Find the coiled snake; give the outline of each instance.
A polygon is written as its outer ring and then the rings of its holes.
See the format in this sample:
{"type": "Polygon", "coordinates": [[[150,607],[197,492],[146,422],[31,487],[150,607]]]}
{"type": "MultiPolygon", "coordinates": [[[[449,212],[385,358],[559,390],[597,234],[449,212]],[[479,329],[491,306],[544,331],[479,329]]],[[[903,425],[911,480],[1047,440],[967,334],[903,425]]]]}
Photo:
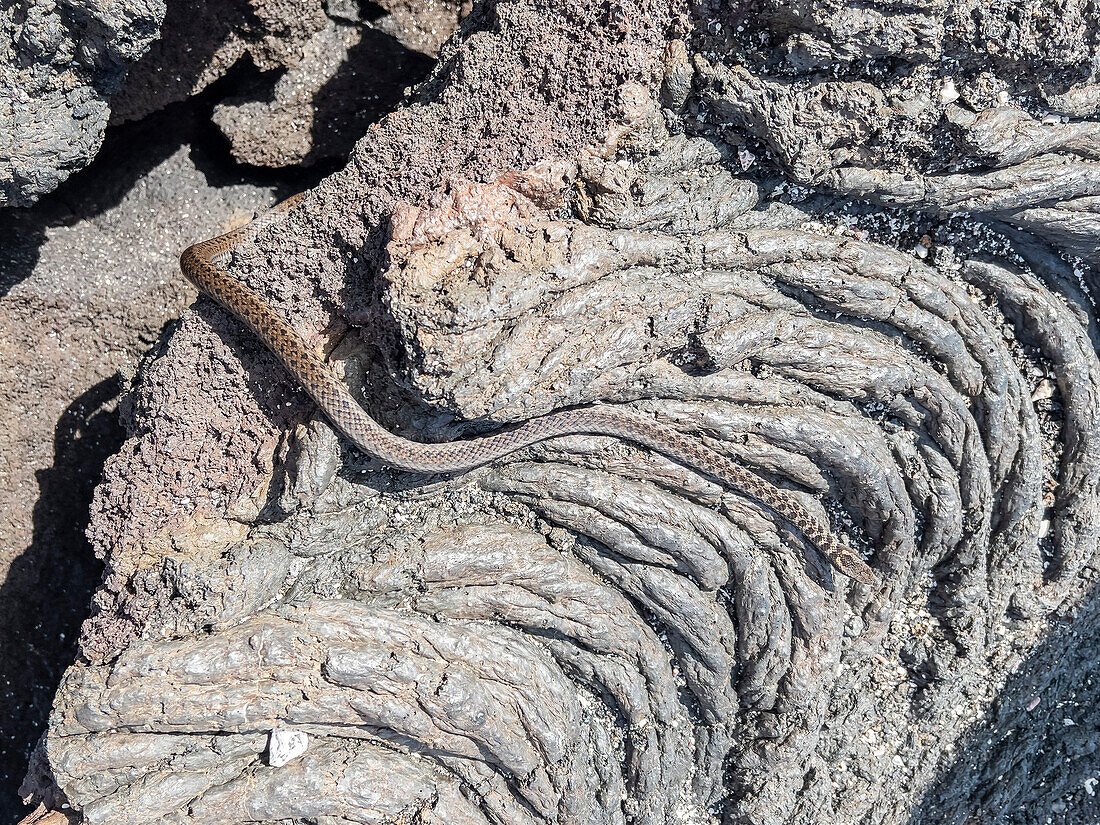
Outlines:
{"type": "Polygon", "coordinates": [[[281,203],[245,226],[186,248],[181,257],[182,273],[197,287],[241,320],[271,349],[318,404],[331,423],[359,449],[398,469],[422,473],[449,473],[466,471],[489,463],[543,440],[566,435],[587,434],[609,436],[639,444],[716,478],[771,509],[796,528],[823,553],[840,572],[868,585],[876,582],[872,569],[819,523],[794,496],[676,430],[619,407],[599,406],[557,411],[496,434],[443,443],[420,443],[391,434],[368,416],[336,374],[264,300],[220,265],[245,235],[294,207],[304,197],[304,192],[281,203]]]}

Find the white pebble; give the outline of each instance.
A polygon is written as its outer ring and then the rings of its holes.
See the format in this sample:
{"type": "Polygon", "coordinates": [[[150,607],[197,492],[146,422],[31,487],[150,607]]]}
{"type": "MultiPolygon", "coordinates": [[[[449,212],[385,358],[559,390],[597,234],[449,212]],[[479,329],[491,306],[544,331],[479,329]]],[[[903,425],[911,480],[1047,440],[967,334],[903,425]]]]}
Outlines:
{"type": "Polygon", "coordinates": [[[944,78],[940,92],[940,99],[943,104],[950,104],[957,100],[960,96],[951,78],[944,78]]]}
{"type": "Polygon", "coordinates": [[[756,157],[753,153],[744,148],[738,149],[738,158],[743,171],[747,171],[754,164],[756,157]]]}
{"type": "Polygon", "coordinates": [[[305,732],[286,729],[275,729],[270,732],[268,746],[268,765],[276,768],[281,767],[306,752],[308,745],[308,738],[305,732]]]}

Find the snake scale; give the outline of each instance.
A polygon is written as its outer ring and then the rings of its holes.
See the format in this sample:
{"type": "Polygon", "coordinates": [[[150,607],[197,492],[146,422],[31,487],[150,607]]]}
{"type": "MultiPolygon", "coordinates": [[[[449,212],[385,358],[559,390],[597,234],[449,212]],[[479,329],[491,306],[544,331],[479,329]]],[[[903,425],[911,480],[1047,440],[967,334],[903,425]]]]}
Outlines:
{"type": "Polygon", "coordinates": [[[301,201],[304,192],[278,204],[247,225],[186,248],[181,257],[181,272],[199,289],[241,320],[276,354],[324,412],[328,419],[360,450],[395,468],[421,473],[458,473],[485,465],[538,442],[565,435],[590,434],[614,437],[638,444],[716,478],[771,509],[795,527],[824,554],[841,573],[869,585],[877,581],[871,568],[818,522],[794,496],[680,432],[619,407],[605,406],[560,410],[498,433],[445,443],[422,443],[396,436],[379,425],[358,404],[343,381],[262,298],[223,267],[233,247],[249,233],[271,222],[301,201]]]}

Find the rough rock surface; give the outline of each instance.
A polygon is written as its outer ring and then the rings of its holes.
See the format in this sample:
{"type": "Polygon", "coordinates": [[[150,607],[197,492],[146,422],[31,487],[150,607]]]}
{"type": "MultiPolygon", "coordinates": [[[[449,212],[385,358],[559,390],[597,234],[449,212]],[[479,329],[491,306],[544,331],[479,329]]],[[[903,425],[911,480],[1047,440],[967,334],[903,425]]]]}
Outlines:
{"type": "Polygon", "coordinates": [[[15,821],[16,790],[26,769],[26,755],[45,724],[54,688],[75,653],[76,636],[100,572],[84,534],[92,493],[107,457],[118,450],[126,435],[118,419],[118,403],[142,357],[168,320],[179,315],[196,296],[179,274],[178,252],[188,241],[250,219],[253,210],[275,196],[267,186],[237,182],[215,186],[207,180],[212,158],[191,144],[195,129],[175,118],[171,125],[155,120],[127,127],[106,140],[101,158],[34,208],[0,213],[0,419],[6,423],[0,435],[0,623],[0,787],[0,821],[15,821]]]}
{"type": "Polygon", "coordinates": [[[734,19],[716,20],[694,58],[699,95],[693,113],[722,129],[734,129],[734,142],[761,141],[796,183],[827,186],[850,197],[927,212],[938,217],[963,214],[999,221],[1043,235],[1054,234],[1059,247],[1095,264],[1100,250],[1094,198],[1100,193],[1094,161],[1097,156],[1096,129],[1088,120],[1100,110],[1100,50],[1095,9],[1089,3],[1029,1],[1008,6],[969,1],[957,3],[926,2],[869,9],[842,2],[808,3],[775,1],[762,3],[761,15],[772,24],[765,32],[734,19]]]}
{"type": "MultiPolygon", "coordinates": [[[[78,627],[87,614],[89,593],[101,575],[86,538],[89,504],[105,458],[118,449],[125,435],[118,418],[118,403],[141,357],[170,318],[176,317],[195,295],[180,276],[177,257],[186,243],[245,221],[277,191],[271,176],[235,167],[209,127],[209,98],[244,100],[243,93],[257,88],[239,73],[202,100],[144,116],[140,123],[111,125],[96,161],[33,207],[0,209],[0,346],[3,377],[0,404],[7,427],[0,438],[0,627],[0,719],[0,821],[14,821],[19,800],[15,792],[25,773],[27,755],[44,726],[61,671],[72,661],[78,627]]],[[[344,99],[344,109],[357,107],[358,96],[388,100],[427,71],[424,60],[382,38],[359,46],[358,67],[370,63],[372,46],[385,45],[388,74],[359,77],[355,94],[344,99]]],[[[275,56],[294,57],[295,71],[321,73],[326,55],[294,54],[290,44],[298,29],[287,25],[288,9],[282,7],[252,21],[247,34],[275,56]]],[[[52,14],[67,15],[66,10],[28,9],[25,30],[50,23],[52,14]]],[[[47,159],[13,157],[2,144],[4,160],[28,163],[35,175],[49,173],[47,159]]],[[[292,168],[279,176],[281,191],[295,191],[307,184],[292,168]]],[[[448,21],[444,8],[427,8],[420,17],[439,28],[448,21]]],[[[347,154],[352,139],[346,130],[322,148],[347,154]]],[[[166,28],[176,26],[187,4],[171,4],[166,28]]],[[[74,151],[80,142],[59,131],[51,136],[74,151]]],[[[122,92],[111,100],[117,114],[129,98],[122,92]]],[[[334,19],[355,22],[348,11],[333,10],[334,19]]],[[[398,10],[408,25],[418,19],[414,12],[398,10]]],[[[332,104],[319,116],[323,120],[342,110],[332,104]]],[[[28,62],[20,78],[42,71],[28,62]]],[[[14,21],[22,20],[19,9],[7,9],[14,21]]],[[[0,128],[0,143],[15,133],[0,128]]],[[[171,73],[171,66],[161,63],[160,76],[171,73]]],[[[90,158],[80,157],[73,168],[82,167],[90,158]]],[[[124,71],[116,66],[115,86],[124,71]]]]}
{"type": "Polygon", "coordinates": [[[282,221],[238,247],[229,263],[341,369],[370,411],[392,430],[428,440],[461,437],[573,404],[620,403],[683,430],[794,492],[866,554],[882,580],[873,588],[846,581],[770,512],[714,480],[629,444],[592,436],[560,439],[462,477],[430,479],[396,472],[348,449],[270,355],[225,312],[203,301],[148,360],[126,406],[129,437],[97,491],[90,536],[109,566],[25,790],[34,801],[72,805],[89,823],[312,822],[570,823],[849,822],[1095,822],[1096,679],[1092,678],[1100,516],[1100,364],[1096,350],[1092,97],[1096,21],[1085,5],[1028,3],[1022,17],[1008,7],[762,3],[755,18],[715,8],[579,0],[478,5],[409,104],[370,129],[342,169],[282,221]]]}
{"type": "Polygon", "coordinates": [[[455,28],[465,8],[456,3],[394,4],[377,15],[365,16],[356,3],[345,0],[201,0],[129,0],[123,3],[30,1],[6,3],[0,10],[0,206],[29,206],[92,161],[101,146],[108,123],[136,120],[196,95],[234,70],[258,73],[246,96],[224,104],[218,119],[241,162],[276,167],[344,157],[365,126],[393,107],[407,84],[424,76],[439,45],[455,28]]]}
{"type": "Polygon", "coordinates": [[[52,191],[73,172],[87,165],[100,147],[109,115],[108,98],[121,87],[128,67],[144,53],[156,37],[165,12],[164,0],[78,0],[62,3],[42,0],[35,2],[6,2],[0,5],[0,206],[33,204],[42,194],[52,191]]]}
{"type": "Polygon", "coordinates": [[[369,125],[394,107],[410,78],[420,79],[433,63],[426,55],[410,50],[401,41],[356,18],[334,17],[306,43],[300,62],[279,78],[268,95],[252,95],[217,105],[213,119],[231,143],[232,154],[241,163],[274,168],[312,163],[321,158],[345,158],[353,145],[369,125]]]}
{"type": "Polygon", "coordinates": [[[220,101],[214,117],[239,163],[276,168],[344,157],[367,126],[399,103],[404,89],[425,75],[441,42],[456,28],[462,10],[454,3],[395,4],[376,7],[347,0],[219,0],[215,2],[170,2],[163,29],[172,34],[157,41],[130,73],[126,87],[111,104],[115,121],[136,119],[197,94],[233,72],[252,76],[236,96],[220,101]]]}
{"type": "Polygon", "coordinates": [[[134,120],[198,94],[239,64],[251,64],[257,71],[276,73],[298,65],[311,38],[330,25],[321,0],[200,0],[196,2],[170,2],[162,29],[167,34],[156,41],[145,56],[130,71],[125,87],[112,103],[112,118],[117,121],[134,120]]]}

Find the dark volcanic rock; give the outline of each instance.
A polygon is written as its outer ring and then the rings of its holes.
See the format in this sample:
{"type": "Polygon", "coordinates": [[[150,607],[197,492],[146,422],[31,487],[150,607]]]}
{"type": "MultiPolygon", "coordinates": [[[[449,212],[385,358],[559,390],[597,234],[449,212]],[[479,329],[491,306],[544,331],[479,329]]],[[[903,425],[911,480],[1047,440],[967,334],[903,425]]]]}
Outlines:
{"type": "Polygon", "coordinates": [[[405,88],[426,75],[439,44],[456,29],[461,11],[457,5],[440,3],[373,9],[350,0],[234,0],[230,2],[170,2],[163,30],[172,34],[159,40],[132,70],[127,85],[111,104],[114,121],[135,119],[195,95],[236,70],[239,78],[237,93],[217,104],[213,118],[230,142],[233,155],[240,163],[276,168],[311,164],[321,159],[344,158],[366,127],[399,103],[405,88]]]}
{"type": "Polygon", "coordinates": [[[361,23],[346,24],[337,18],[314,35],[307,43],[300,62],[276,81],[268,96],[251,95],[222,103],[214,109],[213,119],[230,141],[233,155],[241,163],[275,168],[311,163],[323,158],[346,158],[352,146],[369,125],[391,109],[399,101],[410,80],[424,77],[433,63],[427,56],[408,49],[398,40],[361,23]]]}
{"type": "Polygon", "coordinates": [[[122,86],[128,67],[142,55],[157,36],[165,11],[164,0],[122,0],[118,2],[30,0],[3,4],[0,11],[0,206],[27,206],[54,189],[72,173],[88,164],[100,147],[109,115],[109,97],[122,86]]]}
{"type": "Polygon", "coordinates": [[[300,63],[311,38],[330,25],[322,0],[201,0],[197,2],[169,2],[164,24],[164,34],[131,71],[126,86],[112,104],[113,119],[119,121],[136,119],[197,94],[241,62],[249,63],[261,72],[281,72],[300,63]]]}
{"type": "MultiPolygon", "coordinates": [[[[762,3],[752,17],[706,5],[578,0],[477,5],[427,80],[359,140],[346,167],[238,246],[225,260],[341,372],[367,409],[391,430],[425,441],[467,437],[566,407],[615,403],[675,428],[787,490],[867,557],[881,580],[873,587],[847,580],[766,506],[702,473],[627,442],[587,435],[556,439],[465,475],[430,478],[396,471],[349,448],[266,350],[228,313],[203,300],[147,360],[125,406],[129,437],[97,489],[89,536],[108,567],[24,791],[36,802],[71,805],[90,823],[356,822],[491,823],[769,823],[1046,821],[1017,807],[1085,800],[1073,825],[1089,825],[1087,776],[1096,769],[1093,699],[1100,486],[1100,362],[1096,354],[1093,72],[1096,20],[1086,5],[1026,3],[1023,18],[1007,7],[762,3]],[[1050,739],[1061,723],[1064,751],[1084,763],[1060,778],[1050,739]]],[[[244,135],[279,112],[230,103],[218,115],[244,135]]],[[[318,96],[296,97],[290,74],[281,101],[311,111],[318,96]]],[[[313,151],[282,133],[288,159],[313,151]]]]}
{"type": "Polygon", "coordinates": [[[406,86],[424,76],[441,41],[453,31],[463,10],[456,4],[394,5],[392,12],[365,17],[356,3],[315,0],[238,0],[210,2],[131,0],[121,3],[56,3],[51,0],[26,0],[5,4],[0,19],[0,206],[29,206],[92,161],[101,146],[107,124],[135,120],[196,95],[235,69],[251,70],[268,79],[246,84],[250,96],[224,105],[216,120],[225,129],[239,162],[276,167],[344,156],[366,126],[394,106],[406,86]],[[272,90],[273,75],[282,75],[272,90]]]}
{"type": "Polygon", "coordinates": [[[170,131],[156,121],[126,129],[108,138],[99,161],[33,207],[0,215],[0,449],[0,648],[0,821],[16,821],[17,788],[26,770],[26,756],[44,727],[57,681],[74,656],[78,631],[101,573],[85,534],[89,506],[105,460],[119,449],[126,435],[118,414],[119,402],[142,357],[170,319],[179,315],[196,296],[179,272],[178,253],[188,242],[245,221],[273,195],[267,187],[242,182],[215,187],[205,179],[211,158],[183,141],[192,137],[193,127],[175,120],[170,131]]]}

